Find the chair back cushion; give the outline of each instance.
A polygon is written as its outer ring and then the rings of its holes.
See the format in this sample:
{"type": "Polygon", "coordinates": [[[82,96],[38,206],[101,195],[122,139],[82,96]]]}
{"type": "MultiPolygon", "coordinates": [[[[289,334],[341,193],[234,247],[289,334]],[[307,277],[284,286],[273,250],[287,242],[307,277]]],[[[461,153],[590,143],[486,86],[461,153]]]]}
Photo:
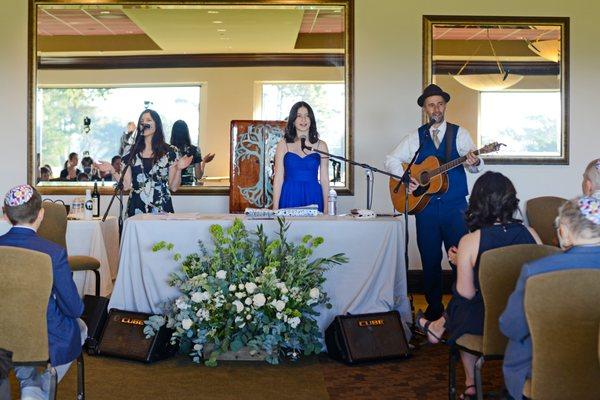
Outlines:
{"type": "Polygon", "coordinates": [[[499,317],[506,307],[510,295],[514,290],[523,264],[561,251],[557,247],[533,244],[521,244],[488,250],[481,255],[479,274],[480,285],[485,307],[483,349],[483,355],[503,355],[507,344],[507,339],[501,332],[499,328],[499,317]]]}
{"type": "Polygon", "coordinates": [[[47,309],[53,281],[51,258],[47,254],[31,250],[14,247],[0,246],[0,347],[13,352],[13,362],[46,362],[49,358],[49,353],[47,329],[47,309]]]}
{"type": "Polygon", "coordinates": [[[533,355],[532,366],[532,379],[531,394],[533,399],[600,399],[600,369],[597,352],[598,342],[598,328],[600,320],[600,269],[572,269],[541,274],[531,277],[527,280],[525,292],[525,311],[531,334],[533,355]]]}
{"type": "Polygon", "coordinates": [[[558,209],[568,200],[563,198],[551,196],[544,196],[528,200],[526,204],[526,213],[529,224],[538,234],[544,245],[559,246],[557,235],[553,225],[554,221],[558,215],[558,209]]]}
{"type": "Polygon", "coordinates": [[[40,226],[37,231],[38,235],[46,239],[56,243],[65,249],[66,247],[67,212],[64,205],[57,203],[48,202],[44,201],[42,205],[45,211],[44,218],[40,226]]]}

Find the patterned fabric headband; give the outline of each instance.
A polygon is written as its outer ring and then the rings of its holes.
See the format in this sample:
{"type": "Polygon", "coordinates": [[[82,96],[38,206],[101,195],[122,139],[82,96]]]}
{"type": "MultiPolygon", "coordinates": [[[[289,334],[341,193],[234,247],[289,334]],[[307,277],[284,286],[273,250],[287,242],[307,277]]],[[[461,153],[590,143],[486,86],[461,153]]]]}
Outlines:
{"type": "Polygon", "coordinates": [[[13,207],[22,205],[28,202],[32,197],[34,193],[34,189],[29,185],[19,185],[9,190],[5,197],[4,201],[5,205],[13,207]]]}
{"type": "Polygon", "coordinates": [[[584,217],[596,225],[600,225],[600,199],[595,197],[581,197],[578,201],[580,211],[584,217]]]}

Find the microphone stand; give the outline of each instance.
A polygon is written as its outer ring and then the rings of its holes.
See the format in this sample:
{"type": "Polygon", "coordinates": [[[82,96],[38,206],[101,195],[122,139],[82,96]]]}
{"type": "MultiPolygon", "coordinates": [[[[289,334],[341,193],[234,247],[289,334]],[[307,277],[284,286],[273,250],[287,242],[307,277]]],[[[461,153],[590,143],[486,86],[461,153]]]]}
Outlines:
{"type": "Polygon", "coordinates": [[[134,156],[138,150],[139,144],[143,139],[143,133],[138,130],[136,140],[132,146],[129,154],[131,155],[127,163],[121,172],[121,176],[114,188],[114,192],[112,196],[108,206],[102,219],[102,223],[105,221],[116,197],[119,195],[119,208],[118,223],[119,237],[120,239],[123,227],[123,213],[124,205],[123,201],[124,189],[123,183],[125,175],[128,169],[132,166],[133,162],[134,156]]]}

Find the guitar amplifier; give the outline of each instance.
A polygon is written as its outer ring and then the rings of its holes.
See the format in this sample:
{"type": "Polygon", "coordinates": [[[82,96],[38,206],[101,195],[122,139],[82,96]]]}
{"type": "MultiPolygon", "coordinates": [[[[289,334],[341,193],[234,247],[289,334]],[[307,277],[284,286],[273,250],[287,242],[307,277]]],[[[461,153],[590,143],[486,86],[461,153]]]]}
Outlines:
{"type": "Polygon", "coordinates": [[[102,335],[97,354],[139,361],[148,363],[167,358],[173,356],[178,348],[174,345],[170,345],[170,341],[173,330],[163,326],[154,336],[147,338],[143,331],[145,326],[144,321],[146,321],[152,314],[111,309],[108,317],[108,321],[102,335]]]}
{"type": "Polygon", "coordinates": [[[338,315],[325,331],[325,340],[329,355],[336,360],[349,364],[371,361],[378,361],[397,358],[409,357],[409,349],[401,319],[397,310],[387,312],[352,315],[338,315]]]}

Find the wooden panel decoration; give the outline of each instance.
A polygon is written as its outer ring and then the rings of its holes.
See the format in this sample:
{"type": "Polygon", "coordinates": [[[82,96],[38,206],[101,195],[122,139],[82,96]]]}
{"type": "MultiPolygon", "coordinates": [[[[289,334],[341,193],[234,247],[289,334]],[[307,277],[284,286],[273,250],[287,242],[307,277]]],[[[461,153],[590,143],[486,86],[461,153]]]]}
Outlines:
{"type": "Polygon", "coordinates": [[[242,120],[232,120],[231,124],[230,183],[229,209],[231,213],[243,212],[246,207],[263,208],[271,208],[273,193],[273,169],[276,146],[283,136],[286,125],[286,121],[242,120]]]}

